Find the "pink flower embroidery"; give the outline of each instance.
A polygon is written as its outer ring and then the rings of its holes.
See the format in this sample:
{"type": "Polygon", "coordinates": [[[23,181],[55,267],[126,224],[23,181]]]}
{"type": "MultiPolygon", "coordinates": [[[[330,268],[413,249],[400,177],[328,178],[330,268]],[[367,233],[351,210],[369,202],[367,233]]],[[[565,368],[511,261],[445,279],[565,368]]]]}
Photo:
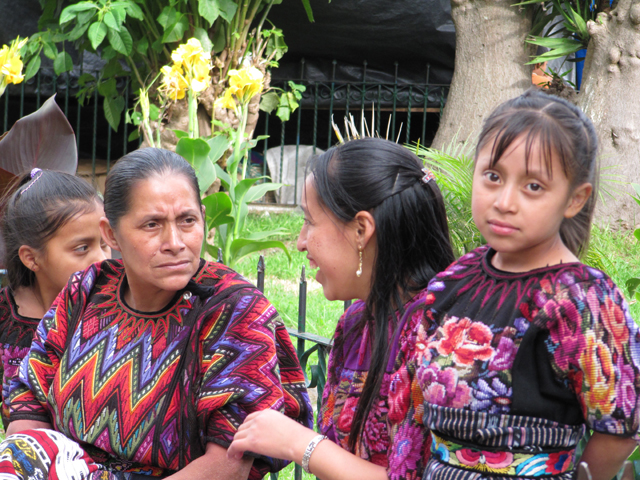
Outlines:
{"type": "Polygon", "coordinates": [[[458,372],[453,368],[446,368],[440,371],[437,364],[432,364],[425,368],[421,369],[418,373],[418,380],[424,395],[425,401],[436,405],[457,408],[461,408],[469,404],[471,399],[471,391],[467,383],[459,380],[458,372]]]}
{"type": "Polygon", "coordinates": [[[494,349],[490,345],[493,335],[489,327],[480,322],[473,322],[468,318],[459,319],[456,317],[451,317],[440,329],[443,335],[439,340],[430,342],[429,348],[436,348],[439,354],[446,356],[453,354],[454,363],[461,365],[472,365],[475,360],[480,360],[482,361],[490,359],[494,353],[494,349]]]}

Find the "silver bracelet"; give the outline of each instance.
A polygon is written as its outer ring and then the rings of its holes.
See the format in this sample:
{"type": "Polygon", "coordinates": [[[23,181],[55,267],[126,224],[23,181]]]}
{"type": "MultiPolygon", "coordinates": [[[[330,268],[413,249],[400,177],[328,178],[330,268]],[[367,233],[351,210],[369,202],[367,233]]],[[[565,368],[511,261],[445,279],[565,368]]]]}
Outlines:
{"type": "Polygon", "coordinates": [[[312,454],[319,443],[323,440],[327,439],[327,436],[323,435],[318,435],[312,439],[308,445],[304,453],[301,464],[303,469],[307,474],[311,474],[311,471],[309,469],[309,462],[312,454]]]}

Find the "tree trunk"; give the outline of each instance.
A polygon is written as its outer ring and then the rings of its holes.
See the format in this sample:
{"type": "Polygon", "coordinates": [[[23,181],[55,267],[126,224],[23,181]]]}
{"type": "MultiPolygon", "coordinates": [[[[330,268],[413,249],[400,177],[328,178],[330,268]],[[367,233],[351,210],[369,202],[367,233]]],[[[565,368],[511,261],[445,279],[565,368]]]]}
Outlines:
{"type": "Polygon", "coordinates": [[[524,42],[532,26],[530,10],[524,11],[511,6],[514,0],[451,0],[452,16],[456,29],[456,41],[455,66],[451,87],[437,134],[432,144],[435,148],[442,149],[454,142],[473,141],[480,131],[483,119],[499,104],[522,93],[531,86],[532,67],[524,64],[530,60],[532,47],[524,42]]]}
{"type": "MultiPolygon", "coordinates": [[[[608,13],[600,13],[596,21],[587,22],[591,38],[585,62],[581,92],[578,96],[578,104],[594,123],[600,143],[599,158],[603,169],[601,186],[606,191],[613,188],[633,192],[629,186],[614,186],[609,183],[615,174],[624,182],[640,183],[640,75],[640,0],[619,0],[615,9],[608,13]]],[[[635,202],[624,192],[613,197],[605,195],[605,203],[598,206],[597,218],[601,221],[633,221],[637,208],[635,202]]]]}

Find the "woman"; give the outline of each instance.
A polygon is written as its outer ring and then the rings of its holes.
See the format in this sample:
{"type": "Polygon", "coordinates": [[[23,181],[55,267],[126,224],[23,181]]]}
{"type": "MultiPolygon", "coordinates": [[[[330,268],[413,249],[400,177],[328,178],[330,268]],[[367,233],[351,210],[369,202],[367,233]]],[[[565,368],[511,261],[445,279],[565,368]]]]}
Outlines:
{"type": "Polygon", "coordinates": [[[311,266],[319,268],[316,276],[328,300],[359,299],[345,313],[338,323],[328,367],[328,379],[318,420],[321,436],[275,412],[263,412],[249,415],[236,434],[227,454],[233,458],[241,458],[242,452],[249,451],[294,461],[323,480],[346,479],[420,478],[425,461],[423,453],[428,434],[418,420],[390,439],[389,426],[401,419],[390,416],[389,394],[399,386],[388,383],[397,362],[412,348],[413,340],[410,334],[424,315],[427,284],[433,276],[453,261],[443,200],[433,177],[409,149],[384,140],[368,138],[346,143],[319,156],[311,164],[302,201],[305,221],[298,240],[298,250],[306,251],[311,266]],[[388,458],[403,458],[390,465],[388,458]]]}
{"type": "Polygon", "coordinates": [[[122,261],[107,260],[73,276],[41,323],[29,353],[11,390],[11,435],[0,447],[0,471],[10,473],[16,463],[31,476],[71,478],[118,475],[122,472],[195,479],[235,479],[258,478],[285,465],[281,461],[255,456],[229,461],[225,452],[236,430],[248,413],[267,408],[276,409],[308,426],[313,420],[301,370],[288,336],[273,306],[251,285],[231,269],[199,259],[203,236],[203,215],[196,175],[187,162],[173,152],[146,148],[122,157],[107,176],[102,235],[110,247],[122,253],[122,261]]]}

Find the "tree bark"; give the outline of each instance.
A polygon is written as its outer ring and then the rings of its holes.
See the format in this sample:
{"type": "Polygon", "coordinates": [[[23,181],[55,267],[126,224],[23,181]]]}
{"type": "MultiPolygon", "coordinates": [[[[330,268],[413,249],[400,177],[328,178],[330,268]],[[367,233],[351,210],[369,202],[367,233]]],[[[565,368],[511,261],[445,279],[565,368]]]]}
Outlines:
{"type": "Polygon", "coordinates": [[[450,90],[438,131],[431,146],[440,149],[446,148],[453,142],[460,143],[469,140],[473,142],[481,129],[483,120],[499,104],[522,93],[531,86],[532,65],[525,65],[533,51],[531,47],[525,40],[532,26],[530,8],[525,11],[511,5],[515,0],[451,0],[452,16],[456,29],[456,51],[454,72],[450,90]]]}
{"type": "MultiPolygon", "coordinates": [[[[640,0],[621,0],[611,12],[599,14],[597,20],[588,22],[588,27],[591,38],[586,57],[581,91],[578,97],[578,104],[594,123],[600,143],[599,156],[602,168],[601,185],[605,191],[611,191],[612,187],[632,193],[630,186],[611,185],[610,181],[615,174],[624,182],[640,183],[640,94],[640,0]]],[[[600,204],[596,215],[599,221],[616,221],[633,222],[638,209],[634,201],[625,193],[612,196],[605,195],[605,202],[600,204]]],[[[635,226],[630,222],[629,227],[635,226]]]]}

